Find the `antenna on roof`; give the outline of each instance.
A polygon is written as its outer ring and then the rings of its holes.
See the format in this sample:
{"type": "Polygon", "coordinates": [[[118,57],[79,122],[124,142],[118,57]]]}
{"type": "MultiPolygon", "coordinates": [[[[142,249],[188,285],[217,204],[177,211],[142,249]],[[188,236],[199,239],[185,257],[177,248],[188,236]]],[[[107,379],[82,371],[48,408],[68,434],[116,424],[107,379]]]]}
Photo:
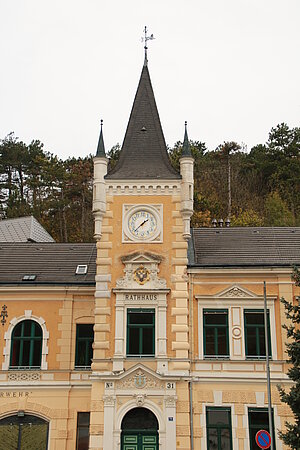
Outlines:
{"type": "Polygon", "coordinates": [[[144,38],[142,38],[142,43],[143,41],[145,43],[144,47],[145,53],[144,66],[147,66],[148,62],[147,56],[147,52],[148,48],[147,43],[148,40],[152,40],[155,39],[152,33],[150,36],[147,36],[147,31],[148,31],[146,26],[145,25],[144,32],[144,38]]]}

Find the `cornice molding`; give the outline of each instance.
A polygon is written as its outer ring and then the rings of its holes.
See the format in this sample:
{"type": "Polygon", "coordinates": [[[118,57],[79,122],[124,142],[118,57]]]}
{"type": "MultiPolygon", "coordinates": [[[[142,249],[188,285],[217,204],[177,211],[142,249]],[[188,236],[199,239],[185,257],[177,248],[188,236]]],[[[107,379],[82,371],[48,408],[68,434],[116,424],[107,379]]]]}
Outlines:
{"type": "Polygon", "coordinates": [[[178,182],[173,180],[149,180],[145,181],[137,180],[124,180],[118,181],[106,180],[106,193],[109,195],[165,195],[180,194],[180,179],[178,182]]]}

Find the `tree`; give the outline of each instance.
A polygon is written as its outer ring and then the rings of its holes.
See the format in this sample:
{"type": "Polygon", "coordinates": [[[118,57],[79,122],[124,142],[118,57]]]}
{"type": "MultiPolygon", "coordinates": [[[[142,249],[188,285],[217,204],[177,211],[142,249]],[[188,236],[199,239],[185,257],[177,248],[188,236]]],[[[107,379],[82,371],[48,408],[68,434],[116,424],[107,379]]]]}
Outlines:
{"type": "MultiPolygon", "coordinates": [[[[181,141],[177,141],[174,145],[174,147],[170,149],[169,147],[168,152],[172,165],[178,172],[180,169],[180,160],[182,153],[183,148],[183,144],[181,141]]],[[[194,159],[195,169],[195,174],[197,171],[197,164],[199,160],[204,154],[207,149],[205,143],[198,141],[194,141],[190,140],[189,143],[191,148],[191,152],[194,159]]]]}
{"type": "Polygon", "coordinates": [[[4,139],[0,141],[0,198],[2,215],[8,217],[16,217],[28,213],[28,209],[26,204],[25,191],[26,168],[28,163],[29,158],[27,146],[14,135],[14,133],[9,133],[4,139]]]}
{"type": "Polygon", "coordinates": [[[108,169],[109,171],[113,169],[116,165],[120,157],[121,148],[119,144],[117,142],[117,144],[113,146],[109,152],[108,151],[107,156],[109,161],[108,165],[108,169]]]}
{"type": "Polygon", "coordinates": [[[300,215],[300,128],[296,128],[290,129],[284,122],[271,129],[267,145],[267,153],[274,164],[274,170],[270,177],[270,185],[272,190],[277,190],[282,198],[284,199],[296,220],[300,215]]]}
{"type": "Polygon", "coordinates": [[[261,217],[252,209],[251,208],[239,212],[238,214],[233,216],[231,220],[231,226],[236,227],[255,227],[262,226],[263,221],[261,217]]]}
{"type": "Polygon", "coordinates": [[[264,226],[295,226],[295,219],[292,213],[289,209],[285,201],[280,197],[279,193],[275,191],[268,195],[265,202],[265,215],[264,226]]]}
{"type": "MultiPolygon", "coordinates": [[[[286,346],[288,357],[288,361],[291,365],[287,373],[288,376],[294,383],[288,392],[279,385],[278,388],[281,400],[289,406],[293,413],[294,417],[294,423],[285,422],[286,430],[285,432],[280,431],[279,435],[283,442],[291,448],[297,450],[300,448],[300,331],[299,327],[300,321],[300,306],[299,301],[294,305],[284,299],[280,299],[284,305],[286,316],[290,320],[290,324],[284,324],[283,327],[287,333],[287,337],[292,340],[286,344],[286,346]]],[[[295,269],[293,276],[296,286],[300,286],[300,273],[298,269],[295,269]]]]}
{"type": "Polygon", "coordinates": [[[235,142],[231,141],[233,142],[225,142],[219,146],[216,150],[219,155],[226,160],[227,166],[227,202],[228,200],[227,216],[230,221],[231,217],[232,202],[231,181],[231,154],[240,150],[241,150],[241,146],[235,142]]]}

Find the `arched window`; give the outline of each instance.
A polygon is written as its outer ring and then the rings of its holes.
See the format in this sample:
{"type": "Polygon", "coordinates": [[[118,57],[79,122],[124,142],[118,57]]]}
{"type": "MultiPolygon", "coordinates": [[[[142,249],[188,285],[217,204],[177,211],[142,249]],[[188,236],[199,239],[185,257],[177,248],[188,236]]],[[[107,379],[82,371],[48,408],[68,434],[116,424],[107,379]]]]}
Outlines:
{"type": "Polygon", "coordinates": [[[48,430],[49,424],[44,420],[35,416],[26,414],[22,411],[19,411],[23,414],[7,417],[1,420],[0,421],[0,448],[20,450],[23,449],[46,450],[48,446],[48,430]]]}
{"type": "Polygon", "coordinates": [[[41,364],[42,346],[42,328],[36,321],[30,320],[23,320],[14,327],[12,334],[12,339],[10,363],[10,367],[15,368],[21,368],[25,367],[36,368],[40,368],[41,364]]]}

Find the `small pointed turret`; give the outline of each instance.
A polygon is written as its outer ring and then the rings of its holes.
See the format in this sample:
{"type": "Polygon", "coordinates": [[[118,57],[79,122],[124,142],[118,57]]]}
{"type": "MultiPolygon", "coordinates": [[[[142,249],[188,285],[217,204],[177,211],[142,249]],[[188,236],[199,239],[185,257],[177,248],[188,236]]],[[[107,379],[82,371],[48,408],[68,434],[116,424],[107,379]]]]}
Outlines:
{"type": "Polygon", "coordinates": [[[192,156],[191,149],[188,138],[187,129],[187,122],[185,122],[185,130],[183,146],[182,155],[180,159],[180,173],[182,177],[181,188],[181,212],[183,220],[184,226],[184,230],[183,237],[187,240],[191,237],[190,230],[190,219],[193,213],[193,194],[194,180],[193,176],[194,164],[194,160],[192,156]]]}
{"type": "Polygon", "coordinates": [[[182,157],[190,157],[192,156],[191,149],[188,137],[187,130],[187,121],[185,121],[185,129],[183,145],[182,153],[182,157]]]}
{"type": "Polygon", "coordinates": [[[106,198],[105,183],[104,178],[107,173],[108,161],[105,151],[102,126],[103,128],[103,120],[100,121],[101,127],[99,139],[97,149],[96,155],[94,158],[94,169],[93,192],[93,213],[95,221],[95,227],[94,238],[99,241],[101,237],[102,219],[106,211],[106,198]]]}
{"type": "Polygon", "coordinates": [[[97,148],[96,157],[106,157],[104,142],[103,135],[103,121],[101,118],[100,126],[101,126],[99,139],[97,148]]]}

